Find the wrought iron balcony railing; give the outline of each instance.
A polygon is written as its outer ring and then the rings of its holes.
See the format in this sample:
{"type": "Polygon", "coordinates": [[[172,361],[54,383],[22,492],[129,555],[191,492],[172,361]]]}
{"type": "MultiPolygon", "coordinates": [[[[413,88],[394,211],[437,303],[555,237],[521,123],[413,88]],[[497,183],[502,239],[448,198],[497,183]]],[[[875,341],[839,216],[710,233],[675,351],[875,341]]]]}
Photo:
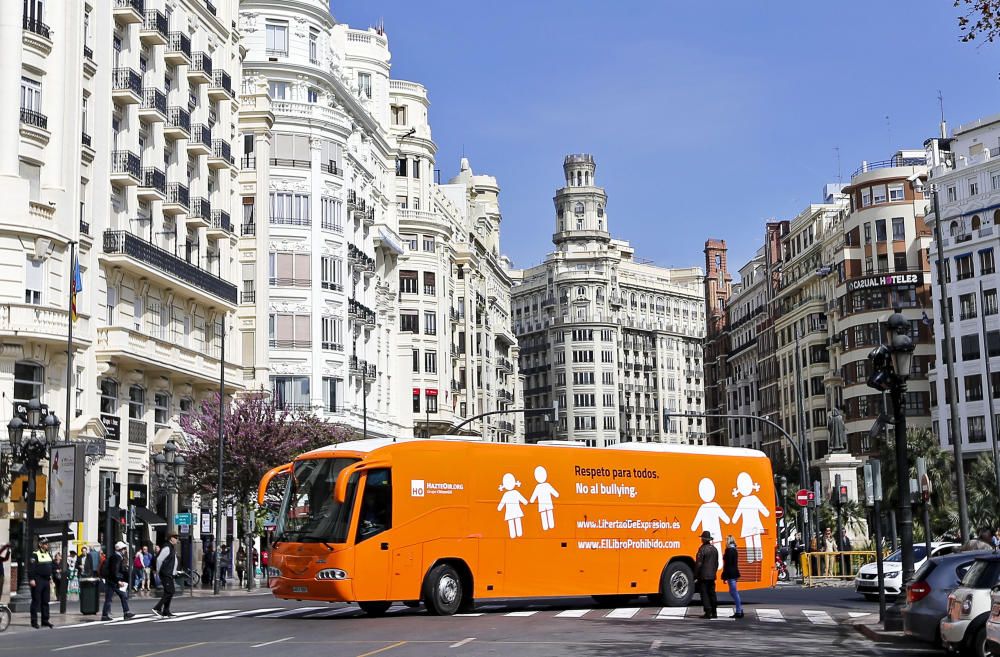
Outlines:
{"type": "Polygon", "coordinates": [[[22,107],[20,110],[20,123],[47,130],[47,117],[39,112],[22,107]]]}

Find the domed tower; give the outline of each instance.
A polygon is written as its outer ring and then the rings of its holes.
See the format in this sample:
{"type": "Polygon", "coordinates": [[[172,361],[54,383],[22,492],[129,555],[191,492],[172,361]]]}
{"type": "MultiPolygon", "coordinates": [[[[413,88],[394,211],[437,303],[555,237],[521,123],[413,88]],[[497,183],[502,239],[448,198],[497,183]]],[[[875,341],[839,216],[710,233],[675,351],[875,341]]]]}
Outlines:
{"type": "Polygon", "coordinates": [[[605,211],[607,199],[604,189],[597,186],[595,177],[596,165],[593,155],[587,154],[572,154],[565,157],[563,165],[566,185],[555,193],[554,202],[556,213],[556,231],[553,236],[553,241],[560,250],[569,250],[574,246],[589,248],[593,246],[595,242],[606,243],[611,240],[605,211]]]}

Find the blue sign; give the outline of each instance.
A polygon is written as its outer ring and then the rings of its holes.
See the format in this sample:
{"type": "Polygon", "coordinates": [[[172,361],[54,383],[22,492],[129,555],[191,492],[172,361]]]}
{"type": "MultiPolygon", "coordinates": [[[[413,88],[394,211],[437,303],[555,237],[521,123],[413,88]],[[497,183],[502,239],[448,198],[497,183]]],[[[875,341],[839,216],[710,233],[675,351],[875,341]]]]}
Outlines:
{"type": "Polygon", "coordinates": [[[193,514],[189,513],[179,513],[175,515],[174,520],[174,524],[181,526],[189,526],[193,524],[193,514]]]}

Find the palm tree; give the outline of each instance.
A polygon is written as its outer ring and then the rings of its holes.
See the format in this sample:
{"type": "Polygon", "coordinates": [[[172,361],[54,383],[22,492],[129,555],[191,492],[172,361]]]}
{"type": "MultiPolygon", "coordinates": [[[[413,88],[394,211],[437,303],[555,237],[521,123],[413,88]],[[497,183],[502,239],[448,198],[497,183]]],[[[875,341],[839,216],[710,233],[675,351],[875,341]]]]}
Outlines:
{"type": "Polygon", "coordinates": [[[983,452],[972,463],[967,474],[967,500],[970,525],[973,529],[984,527],[996,528],[998,519],[998,497],[997,484],[992,456],[983,452]]]}

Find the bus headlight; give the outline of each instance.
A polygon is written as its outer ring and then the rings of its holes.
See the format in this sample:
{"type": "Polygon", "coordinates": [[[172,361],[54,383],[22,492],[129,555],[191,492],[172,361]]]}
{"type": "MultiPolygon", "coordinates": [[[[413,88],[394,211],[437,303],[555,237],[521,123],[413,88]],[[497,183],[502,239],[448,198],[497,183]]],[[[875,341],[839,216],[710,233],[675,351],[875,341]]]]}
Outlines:
{"type": "Polygon", "coordinates": [[[316,576],[316,580],[342,580],[347,579],[348,575],[345,571],[334,568],[330,568],[319,571],[316,576]]]}
{"type": "Polygon", "coordinates": [[[268,566],[267,569],[267,578],[274,578],[281,577],[281,573],[279,569],[268,566]]]}

